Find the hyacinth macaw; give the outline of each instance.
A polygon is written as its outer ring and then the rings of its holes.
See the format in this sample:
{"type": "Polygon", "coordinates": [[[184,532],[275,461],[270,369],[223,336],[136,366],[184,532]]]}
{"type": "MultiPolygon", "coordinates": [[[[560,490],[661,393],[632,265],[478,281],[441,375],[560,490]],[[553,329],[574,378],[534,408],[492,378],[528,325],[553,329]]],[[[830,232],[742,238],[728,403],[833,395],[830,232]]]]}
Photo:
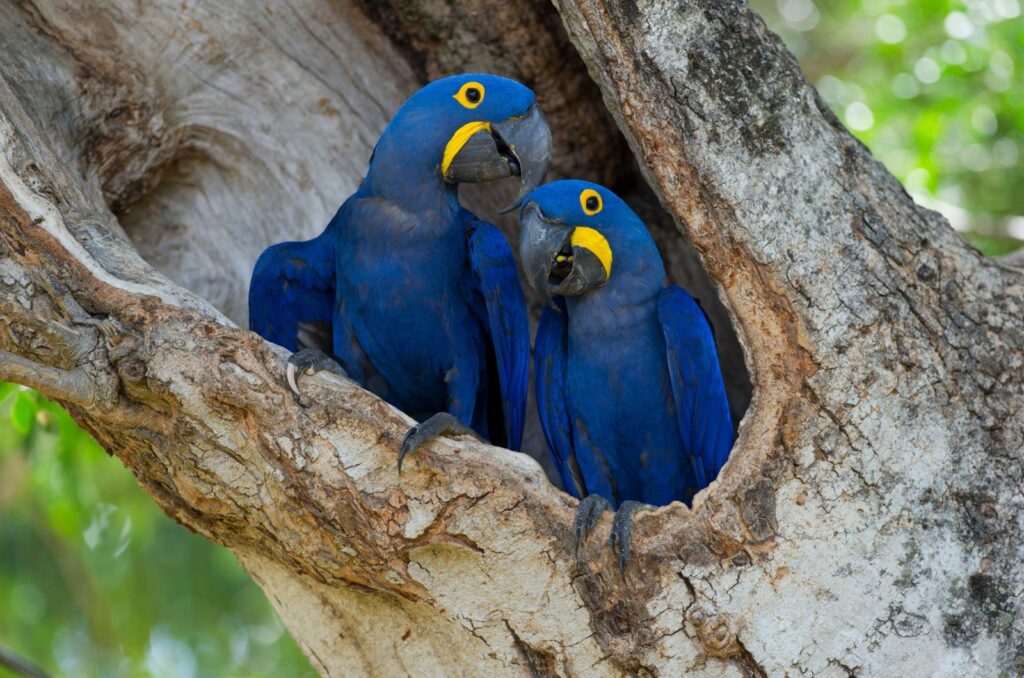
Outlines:
{"type": "Polygon", "coordinates": [[[617,508],[610,543],[618,552],[620,568],[628,562],[633,513],[647,504],[664,505],[678,499],[690,503],[695,493],[713,480],[728,457],[733,441],[733,426],[711,326],[695,300],[681,288],[666,284],[666,273],[656,245],[641,219],[616,195],[600,185],[574,180],[549,183],[528,194],[522,206],[521,261],[529,282],[550,305],[542,313],[535,342],[534,368],[538,408],[547,443],[567,489],[582,499],[575,520],[576,545],[585,538],[609,504],[617,508]]]}
{"type": "Polygon", "coordinates": [[[403,442],[398,461],[435,435],[472,433],[513,450],[520,446],[526,399],[529,347],[526,309],[511,248],[496,227],[478,219],[458,203],[458,183],[490,181],[515,175],[521,177],[520,192],[510,209],[543,180],[550,158],[550,132],[530,89],[514,81],[492,75],[474,74],[442,78],[417,91],[398,111],[377,142],[363,184],[342,205],[321,235],[309,241],[280,243],[265,250],[254,268],[249,297],[250,329],[295,353],[288,364],[288,384],[298,393],[294,375],[324,370],[343,373],[418,420],[403,442]]]}

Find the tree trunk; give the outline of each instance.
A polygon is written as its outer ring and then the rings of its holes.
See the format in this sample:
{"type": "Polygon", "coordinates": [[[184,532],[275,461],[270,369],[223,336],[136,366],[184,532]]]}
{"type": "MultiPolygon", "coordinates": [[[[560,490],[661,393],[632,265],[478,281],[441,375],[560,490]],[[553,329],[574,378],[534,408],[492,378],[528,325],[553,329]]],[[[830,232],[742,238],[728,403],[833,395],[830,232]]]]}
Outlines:
{"type": "MultiPolygon", "coordinates": [[[[1020,271],[978,255],[936,214],[918,207],[826,108],[781,44],[743,4],[708,0],[555,0],[556,11],[537,0],[348,3],[338,0],[164,2],[5,0],[0,21],[0,377],[33,386],[57,400],[135,475],[169,516],[232,550],[270,599],[317,669],[326,675],[706,674],[711,675],[1016,675],[1024,662],[1024,474],[1020,465],[1024,435],[1024,286],[1020,271]],[[622,577],[604,544],[611,521],[606,517],[576,563],[569,527],[575,502],[550,485],[531,458],[462,439],[435,443],[395,474],[396,447],[412,420],[350,383],[329,375],[305,380],[301,403],[284,385],[284,351],[239,328],[250,266],[267,243],[314,235],[359,181],[374,140],[400,102],[424,77],[473,67],[509,73],[535,87],[555,131],[556,173],[596,178],[645,203],[635,166],[676,222],[650,218],[675,280],[696,282],[695,250],[718,288],[744,349],[755,391],[732,457],[718,480],[687,508],[679,503],[637,517],[633,563],[622,577]]],[[[734,404],[742,412],[744,370],[730,368],[734,404]]],[[[487,214],[483,190],[466,197],[487,214]]],[[[723,346],[734,336],[718,321],[723,346]]]]}

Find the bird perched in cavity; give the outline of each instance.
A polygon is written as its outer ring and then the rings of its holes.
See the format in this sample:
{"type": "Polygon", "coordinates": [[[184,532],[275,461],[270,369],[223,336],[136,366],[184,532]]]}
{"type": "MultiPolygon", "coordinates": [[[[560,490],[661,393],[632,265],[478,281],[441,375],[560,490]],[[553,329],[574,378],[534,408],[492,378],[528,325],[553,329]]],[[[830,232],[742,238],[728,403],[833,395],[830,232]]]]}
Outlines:
{"type": "Polygon", "coordinates": [[[566,487],[581,499],[574,524],[577,549],[609,504],[617,508],[610,543],[618,552],[620,569],[628,562],[633,514],[647,504],[663,505],[678,499],[690,503],[695,493],[715,479],[733,444],[733,427],[711,326],[697,302],[680,287],[668,284],[659,251],[643,222],[620,198],[606,188],[588,182],[572,180],[547,184],[529,194],[522,205],[521,262],[529,282],[550,305],[543,310],[535,342],[535,379],[538,408],[547,443],[566,487]]]}
{"type": "Polygon", "coordinates": [[[421,422],[405,437],[398,462],[434,435],[474,433],[496,444],[519,449],[526,399],[529,352],[529,334],[525,305],[511,248],[494,225],[481,221],[458,203],[459,183],[491,181],[515,175],[521,178],[519,194],[507,212],[543,180],[550,158],[550,131],[529,87],[494,75],[474,74],[442,78],[417,91],[398,111],[375,145],[366,176],[357,191],[342,205],[321,235],[309,241],[280,243],[265,250],[255,265],[249,295],[250,329],[295,353],[288,364],[288,384],[298,393],[294,375],[328,369],[351,378],[421,422]]]}

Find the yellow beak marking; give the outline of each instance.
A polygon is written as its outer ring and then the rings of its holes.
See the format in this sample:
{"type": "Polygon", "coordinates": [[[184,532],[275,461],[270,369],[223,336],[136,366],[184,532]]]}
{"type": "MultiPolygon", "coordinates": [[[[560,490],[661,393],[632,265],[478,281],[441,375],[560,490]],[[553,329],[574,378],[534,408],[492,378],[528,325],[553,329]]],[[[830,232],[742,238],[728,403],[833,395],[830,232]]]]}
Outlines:
{"type": "Polygon", "coordinates": [[[444,152],[441,166],[442,176],[446,174],[449,167],[452,161],[470,138],[475,134],[481,131],[491,132],[491,123],[478,121],[468,123],[459,128],[452,136],[446,145],[444,152]]]}
{"type": "Polygon", "coordinates": [[[611,248],[604,236],[594,229],[587,227],[579,226],[574,229],[570,238],[570,242],[573,247],[580,247],[589,251],[595,255],[602,265],[606,273],[606,277],[610,278],[613,257],[611,248]]]}

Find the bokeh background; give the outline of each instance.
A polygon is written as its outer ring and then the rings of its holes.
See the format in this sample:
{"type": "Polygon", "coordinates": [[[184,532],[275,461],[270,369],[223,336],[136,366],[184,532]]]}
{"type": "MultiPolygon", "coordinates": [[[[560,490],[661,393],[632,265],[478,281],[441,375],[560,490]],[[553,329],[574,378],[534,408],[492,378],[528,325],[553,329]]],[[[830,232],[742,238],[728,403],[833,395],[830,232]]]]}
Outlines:
{"type": "MultiPolygon", "coordinates": [[[[107,454],[57,406],[21,386],[0,383],[0,650],[13,650],[58,676],[161,676],[315,676],[304,656],[289,636],[260,590],[246,577],[230,552],[175,524],[160,511],[126,468],[107,454]]],[[[0,678],[10,675],[0,668],[0,678]]]]}
{"type": "MultiPolygon", "coordinates": [[[[22,387],[0,384],[0,651],[14,651],[60,676],[313,676],[313,672],[259,590],[249,580],[229,553],[166,519],[118,461],[109,457],[59,408],[22,387]]],[[[1024,27],[1019,0],[818,0],[751,0],[751,5],[786,42],[832,109],[922,204],[945,213],[953,225],[986,254],[1001,255],[1024,245],[1024,91],[1018,69],[1024,67],[1024,27]]]]}
{"type": "Polygon", "coordinates": [[[751,0],[750,4],[793,51],[810,80],[844,123],[903,184],[919,203],[943,213],[955,228],[987,254],[1004,254],[1024,244],[1024,165],[1020,162],[1024,147],[1024,22],[1020,0],[828,0],[751,0]]]}

